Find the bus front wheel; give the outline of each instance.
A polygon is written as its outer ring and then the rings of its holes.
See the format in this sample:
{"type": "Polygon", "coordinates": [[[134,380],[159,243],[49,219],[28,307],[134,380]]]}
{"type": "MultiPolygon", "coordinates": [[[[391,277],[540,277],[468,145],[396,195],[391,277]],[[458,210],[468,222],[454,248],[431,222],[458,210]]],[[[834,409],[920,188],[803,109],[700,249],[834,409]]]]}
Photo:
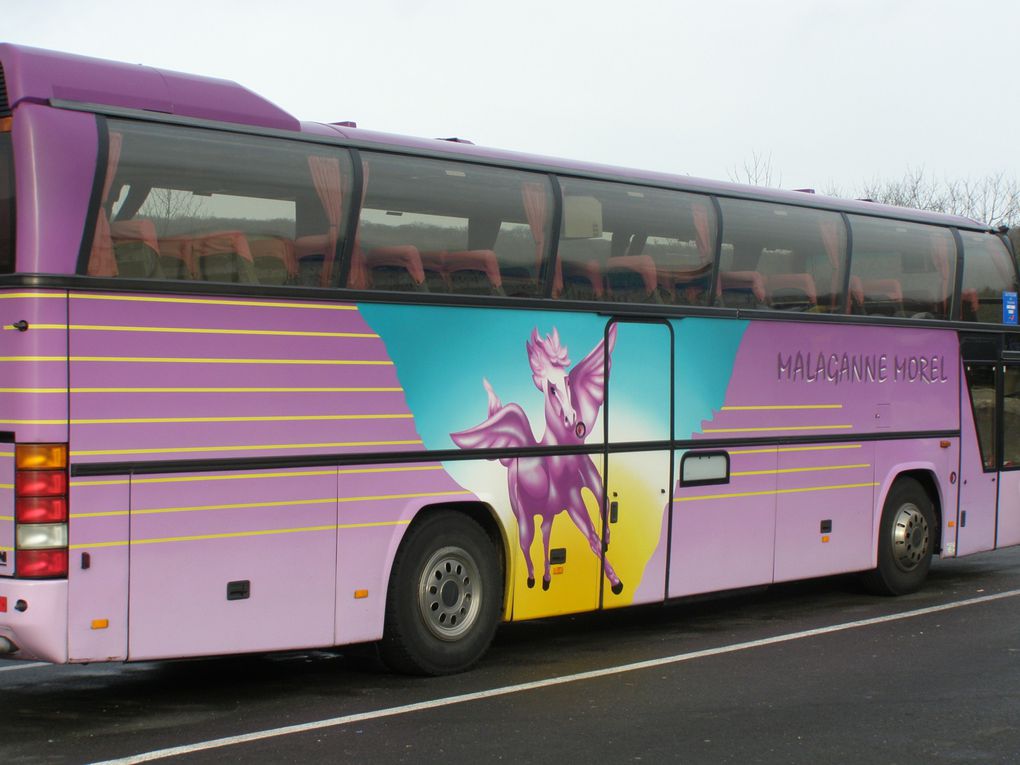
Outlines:
{"type": "Polygon", "coordinates": [[[439,511],[428,515],[410,528],[395,559],[388,590],[384,634],[380,647],[383,660],[393,670],[414,674],[439,675],[464,671],[479,660],[490,644],[499,621],[502,589],[498,553],[485,531],[468,517],[454,511],[439,511]]]}
{"type": "Polygon", "coordinates": [[[893,483],[884,505],[879,529],[877,567],[864,575],[864,583],[871,592],[884,595],[904,595],[918,590],[924,582],[931,564],[936,531],[935,513],[931,497],[914,478],[902,478],[893,483]]]}

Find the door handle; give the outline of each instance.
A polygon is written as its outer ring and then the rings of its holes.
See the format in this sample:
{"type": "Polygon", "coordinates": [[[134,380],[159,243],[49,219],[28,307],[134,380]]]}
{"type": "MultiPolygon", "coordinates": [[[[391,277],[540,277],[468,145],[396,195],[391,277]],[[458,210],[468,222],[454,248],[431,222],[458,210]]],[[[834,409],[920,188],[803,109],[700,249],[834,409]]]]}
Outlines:
{"type": "Polygon", "coordinates": [[[610,503],[610,513],[609,522],[615,524],[618,519],[619,504],[616,500],[610,503]]]}

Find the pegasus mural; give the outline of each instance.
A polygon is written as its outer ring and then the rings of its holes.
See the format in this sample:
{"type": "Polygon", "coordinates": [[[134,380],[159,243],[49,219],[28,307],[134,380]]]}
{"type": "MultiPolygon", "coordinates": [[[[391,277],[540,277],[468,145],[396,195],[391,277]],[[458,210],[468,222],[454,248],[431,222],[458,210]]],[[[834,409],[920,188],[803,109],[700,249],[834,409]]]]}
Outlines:
{"type": "MultiPolygon", "coordinates": [[[[526,345],[534,385],[544,394],[546,429],[540,440],[536,439],[529,420],[523,409],[516,403],[503,404],[487,380],[482,378],[488,397],[488,419],[473,428],[449,435],[461,449],[490,448],[496,449],[583,444],[591,431],[604,400],[605,385],[616,336],[616,326],[612,324],[605,339],[568,372],[571,363],[566,346],[562,345],[556,328],[543,338],[536,327],[526,345]]],[[[587,540],[593,554],[600,559],[614,594],[621,594],[623,585],[603,551],[602,543],[585,506],[582,491],[585,487],[593,494],[599,507],[603,507],[603,483],[593,461],[587,454],[563,454],[546,457],[500,457],[500,463],[507,468],[510,503],[518,524],[520,546],[527,566],[529,588],[535,586],[534,565],[529,552],[535,536],[535,517],[540,518],[544,553],[543,591],[551,585],[550,558],[551,527],[555,516],[565,511],[587,540]]],[[[608,526],[604,542],[609,546],[608,526]]]]}

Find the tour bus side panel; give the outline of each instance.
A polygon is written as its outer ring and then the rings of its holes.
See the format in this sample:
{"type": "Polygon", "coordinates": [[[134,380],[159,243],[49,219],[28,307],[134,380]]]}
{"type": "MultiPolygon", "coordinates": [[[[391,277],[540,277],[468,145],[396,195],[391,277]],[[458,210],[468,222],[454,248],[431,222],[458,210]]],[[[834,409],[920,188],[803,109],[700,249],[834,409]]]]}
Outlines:
{"type": "Polygon", "coordinates": [[[128,603],[130,479],[127,475],[72,479],[70,497],[71,519],[68,582],[68,652],[70,661],[79,662],[122,660],[127,658],[128,634],[128,603]]]}
{"type": "MultiPolygon", "coordinates": [[[[388,587],[394,559],[412,524],[429,513],[451,510],[465,514],[492,533],[494,554],[504,563],[506,559],[506,541],[492,510],[496,498],[485,495],[476,495],[459,485],[441,463],[426,463],[343,466],[339,471],[338,561],[336,623],[336,644],[345,644],[378,640],[383,634],[388,587]]],[[[505,596],[502,585],[492,594],[502,600],[505,596]]]]}
{"type": "Polygon", "coordinates": [[[956,523],[956,555],[963,556],[993,549],[996,544],[996,518],[998,499],[998,486],[996,434],[996,382],[995,363],[960,364],[962,368],[959,406],[961,427],[958,491],[958,511],[955,507],[951,520],[956,523]]]}
{"type": "Polygon", "coordinates": [[[17,271],[24,273],[74,273],[84,231],[96,166],[98,140],[95,116],[85,113],[61,110],[30,103],[21,103],[15,109],[13,136],[15,160],[16,203],[17,271]]]}
{"type": "MultiPolygon", "coordinates": [[[[602,565],[600,508],[603,428],[604,361],[607,321],[589,314],[407,305],[364,304],[359,307],[371,327],[384,340],[424,445],[435,450],[478,449],[592,447],[589,454],[525,456],[519,458],[450,460],[443,465],[456,484],[491,507],[513,554],[507,571],[511,584],[505,615],[516,620],[597,609],[602,565]],[[576,406],[577,394],[562,398],[568,387],[579,383],[591,384],[586,390],[599,391],[577,406],[587,414],[570,422],[569,433],[556,431],[558,412],[576,406]],[[548,558],[543,540],[549,531],[548,558]]],[[[635,570],[643,570],[645,561],[634,561],[635,570]]]]}
{"type": "MultiPolygon", "coordinates": [[[[67,439],[67,346],[66,341],[67,297],[65,292],[37,290],[12,290],[0,291],[0,321],[6,329],[0,332],[0,370],[4,389],[0,394],[0,430],[13,433],[16,440],[25,443],[65,443],[67,439]],[[13,325],[24,321],[27,328],[24,332],[13,329],[13,325]]],[[[0,556],[0,577],[16,575],[14,556],[14,507],[12,487],[0,491],[10,491],[9,500],[0,511],[0,552],[5,552],[7,556],[0,556]]],[[[13,448],[10,455],[13,482],[13,448]]]]}
{"type": "Polygon", "coordinates": [[[134,294],[75,293],[72,297],[72,367],[73,457],[77,464],[190,460],[200,467],[203,459],[259,458],[259,467],[214,472],[166,473],[136,471],[131,484],[130,538],[113,535],[104,541],[113,546],[130,542],[130,631],[128,656],[132,659],[321,646],[334,644],[337,564],[337,465],[270,469],[273,458],[421,449],[384,346],[351,304],[134,294]]]}

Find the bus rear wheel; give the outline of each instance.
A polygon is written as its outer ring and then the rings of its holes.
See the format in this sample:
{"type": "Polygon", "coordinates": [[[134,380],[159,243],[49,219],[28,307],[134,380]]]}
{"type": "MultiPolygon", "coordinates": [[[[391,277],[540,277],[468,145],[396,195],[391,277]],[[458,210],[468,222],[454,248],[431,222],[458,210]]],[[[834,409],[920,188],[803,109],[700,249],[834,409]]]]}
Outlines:
{"type": "Polygon", "coordinates": [[[884,506],[879,530],[877,567],[864,575],[863,580],[868,590],[881,595],[902,595],[916,591],[921,587],[929,571],[933,552],[936,530],[935,512],[931,497],[914,478],[901,478],[896,481],[890,490],[884,506]]]}
{"type": "Polygon", "coordinates": [[[382,659],[391,669],[411,674],[438,675],[465,671],[479,660],[490,644],[499,621],[502,589],[497,550],[483,529],[468,517],[454,511],[441,511],[430,514],[411,527],[402,543],[392,570],[387,598],[384,636],[380,646],[382,659]]]}

